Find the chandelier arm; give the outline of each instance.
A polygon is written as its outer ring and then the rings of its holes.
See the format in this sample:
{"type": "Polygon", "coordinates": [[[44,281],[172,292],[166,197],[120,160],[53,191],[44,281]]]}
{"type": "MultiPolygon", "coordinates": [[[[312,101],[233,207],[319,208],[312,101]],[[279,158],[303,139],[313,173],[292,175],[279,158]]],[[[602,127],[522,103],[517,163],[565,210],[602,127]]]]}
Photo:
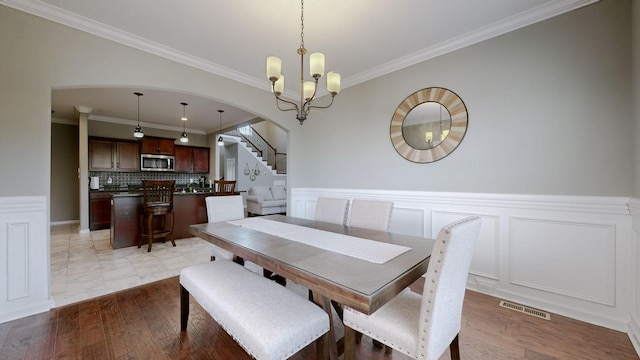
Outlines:
{"type": "Polygon", "coordinates": [[[276,105],[279,110],[284,111],[290,111],[295,110],[297,113],[299,108],[297,104],[291,101],[286,100],[282,98],[277,94],[279,93],[275,91],[275,81],[272,81],[272,92],[274,95],[276,99],[276,105]],[[280,105],[279,101],[281,101],[285,103],[287,103],[293,106],[293,108],[288,109],[284,109],[280,107],[280,105]]]}
{"type": "Polygon", "coordinates": [[[295,103],[281,98],[279,96],[275,95],[276,100],[276,104],[279,110],[284,111],[291,111],[295,110],[297,113],[299,110],[298,104],[295,103]],[[280,103],[280,101],[291,105],[294,107],[286,109],[285,108],[281,108],[280,103]]]}
{"type": "Polygon", "coordinates": [[[308,109],[307,112],[308,113],[311,108],[323,109],[328,108],[332,105],[335,97],[335,95],[332,95],[331,97],[331,101],[328,105],[324,106],[320,106],[310,105],[306,108],[308,109]]]}

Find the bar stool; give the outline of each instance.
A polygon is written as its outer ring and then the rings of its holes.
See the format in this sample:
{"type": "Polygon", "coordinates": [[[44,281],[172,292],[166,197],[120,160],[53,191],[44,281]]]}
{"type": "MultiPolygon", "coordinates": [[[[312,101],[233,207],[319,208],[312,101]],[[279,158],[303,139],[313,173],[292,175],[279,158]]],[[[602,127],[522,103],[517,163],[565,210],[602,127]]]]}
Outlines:
{"type": "Polygon", "coordinates": [[[173,246],[176,246],[173,236],[174,219],[173,204],[173,199],[175,184],[175,180],[143,180],[143,202],[140,220],[140,229],[141,233],[138,243],[138,248],[140,248],[145,238],[148,239],[148,252],[151,251],[153,240],[163,238],[169,238],[173,246]],[[162,217],[157,221],[153,221],[157,217],[162,217]],[[168,224],[165,223],[168,216],[168,224]]]}
{"type": "Polygon", "coordinates": [[[234,180],[226,180],[228,181],[222,180],[214,180],[214,186],[215,184],[214,190],[216,194],[233,194],[235,193],[235,189],[236,181],[234,180]]]}

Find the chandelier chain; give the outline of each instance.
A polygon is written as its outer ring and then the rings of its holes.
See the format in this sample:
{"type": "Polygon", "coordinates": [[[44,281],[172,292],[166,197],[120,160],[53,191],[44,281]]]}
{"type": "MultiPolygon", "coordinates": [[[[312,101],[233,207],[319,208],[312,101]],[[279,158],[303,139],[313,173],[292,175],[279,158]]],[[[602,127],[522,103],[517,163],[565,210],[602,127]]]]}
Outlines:
{"type": "Polygon", "coordinates": [[[301,49],[304,49],[304,1],[302,0],[301,3],[301,18],[300,16],[301,22],[301,49]]]}

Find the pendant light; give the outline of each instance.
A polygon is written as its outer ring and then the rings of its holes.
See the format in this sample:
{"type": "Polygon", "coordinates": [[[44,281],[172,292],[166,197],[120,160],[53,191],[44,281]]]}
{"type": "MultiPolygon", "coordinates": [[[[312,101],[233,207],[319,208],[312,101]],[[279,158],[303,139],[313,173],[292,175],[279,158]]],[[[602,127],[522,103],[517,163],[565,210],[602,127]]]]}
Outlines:
{"type": "Polygon", "coordinates": [[[138,92],[134,92],[138,99],[137,101],[138,103],[137,124],[137,125],[134,131],[133,136],[136,138],[143,138],[144,136],[144,134],[139,122],[140,104],[139,102],[140,96],[143,96],[143,94],[138,92]]]}
{"type": "Polygon", "coordinates": [[[181,104],[183,107],[183,115],[181,119],[183,122],[183,132],[180,138],[180,142],[185,143],[186,143],[190,140],[188,140],[188,136],[186,132],[186,124],[187,118],[185,114],[185,110],[187,105],[189,104],[182,102],[181,104]]]}
{"type": "Polygon", "coordinates": [[[219,126],[220,135],[217,141],[218,146],[224,146],[224,141],[221,135],[221,121],[222,113],[225,111],[221,110],[218,110],[219,114],[220,128],[219,126]]]}

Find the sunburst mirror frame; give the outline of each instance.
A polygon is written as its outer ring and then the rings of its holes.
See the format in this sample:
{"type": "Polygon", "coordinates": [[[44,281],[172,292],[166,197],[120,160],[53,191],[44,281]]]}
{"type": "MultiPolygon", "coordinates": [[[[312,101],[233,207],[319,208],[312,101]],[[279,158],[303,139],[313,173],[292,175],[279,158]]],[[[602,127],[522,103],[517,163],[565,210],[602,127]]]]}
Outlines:
{"type": "Polygon", "coordinates": [[[418,163],[429,163],[437,161],[445,157],[455,150],[465,136],[468,123],[468,115],[466,106],[460,97],[452,91],[441,87],[430,87],[415,92],[403,100],[393,114],[390,126],[390,133],[391,141],[395,149],[401,156],[410,161],[418,163]],[[451,128],[446,138],[437,145],[429,149],[423,150],[414,148],[406,142],[403,136],[403,123],[406,117],[412,109],[421,104],[427,102],[435,102],[444,106],[451,116],[451,128]]]}

